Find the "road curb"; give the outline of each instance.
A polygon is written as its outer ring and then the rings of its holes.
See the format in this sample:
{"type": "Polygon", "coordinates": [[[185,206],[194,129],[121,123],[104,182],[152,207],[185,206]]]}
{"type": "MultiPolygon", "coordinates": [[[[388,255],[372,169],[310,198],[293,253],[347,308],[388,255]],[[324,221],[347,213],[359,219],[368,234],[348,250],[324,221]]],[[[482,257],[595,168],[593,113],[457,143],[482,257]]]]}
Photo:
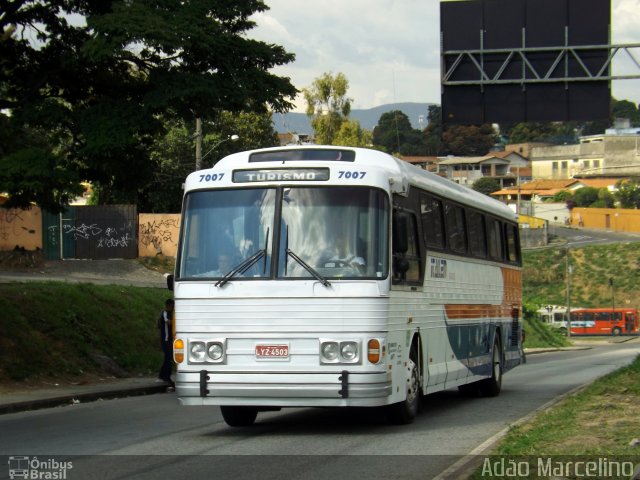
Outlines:
{"type": "Polygon", "coordinates": [[[0,415],[55,407],[67,405],[72,405],[80,403],[88,403],[93,401],[128,397],[148,395],[167,392],[168,387],[166,383],[162,385],[116,389],[76,394],[71,394],[55,397],[17,402],[0,405],[0,415]]]}

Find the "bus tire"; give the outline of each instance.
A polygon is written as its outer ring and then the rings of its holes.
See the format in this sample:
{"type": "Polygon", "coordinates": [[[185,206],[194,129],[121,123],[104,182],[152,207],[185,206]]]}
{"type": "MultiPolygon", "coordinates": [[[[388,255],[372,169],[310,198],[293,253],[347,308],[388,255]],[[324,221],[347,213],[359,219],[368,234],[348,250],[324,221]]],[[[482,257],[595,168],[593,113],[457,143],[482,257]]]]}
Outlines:
{"type": "Polygon", "coordinates": [[[499,395],[501,390],[502,376],[503,372],[501,344],[497,330],[496,332],[492,352],[491,377],[479,382],[480,391],[483,396],[488,397],[495,397],[499,395]]]}
{"type": "Polygon", "coordinates": [[[467,384],[459,385],[458,388],[459,393],[464,397],[469,398],[476,398],[481,396],[481,391],[480,387],[477,382],[467,384]]]}
{"type": "Polygon", "coordinates": [[[420,388],[420,370],[418,348],[418,344],[416,340],[411,345],[410,355],[407,368],[410,370],[407,385],[406,397],[403,401],[387,406],[387,415],[390,422],[396,424],[409,424],[413,422],[418,413],[421,395],[420,388]]]}
{"type": "Polygon", "coordinates": [[[618,327],[614,327],[612,330],[612,334],[613,336],[617,336],[621,335],[622,332],[620,328],[618,327]]]}
{"type": "Polygon", "coordinates": [[[241,427],[253,425],[256,419],[258,411],[257,407],[235,406],[222,406],[220,407],[223,418],[228,425],[234,427],[241,427]]]}

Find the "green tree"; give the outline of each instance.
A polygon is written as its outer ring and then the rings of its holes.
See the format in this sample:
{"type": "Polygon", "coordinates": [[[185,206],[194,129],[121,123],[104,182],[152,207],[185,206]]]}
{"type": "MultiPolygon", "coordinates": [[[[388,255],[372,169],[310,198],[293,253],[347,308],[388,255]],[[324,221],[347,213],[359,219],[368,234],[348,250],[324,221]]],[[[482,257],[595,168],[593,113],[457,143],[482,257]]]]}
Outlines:
{"type": "Polygon", "coordinates": [[[484,194],[490,196],[491,193],[498,191],[501,189],[499,181],[497,179],[490,177],[483,177],[473,182],[472,189],[479,192],[484,194]]]}
{"type": "Polygon", "coordinates": [[[558,128],[553,122],[523,122],[518,124],[511,130],[510,135],[509,142],[513,144],[521,143],[549,141],[551,139],[558,136],[558,128]]]}
{"type": "Polygon", "coordinates": [[[482,156],[487,154],[496,141],[496,133],[491,125],[486,124],[479,126],[450,125],[443,133],[443,150],[448,154],[460,156],[482,156]]]}
{"type": "Polygon", "coordinates": [[[329,72],[314,80],[311,86],[302,90],[306,103],[306,113],[311,119],[311,124],[314,130],[316,143],[326,145],[332,145],[339,131],[342,124],[348,117],[350,113],[352,100],[346,96],[349,84],[345,74],[339,73],[334,76],[329,72]]]}
{"type": "Polygon", "coordinates": [[[598,200],[598,189],[594,187],[583,187],[577,190],[576,190],[573,196],[573,199],[576,207],[589,207],[598,200]]]}
{"type": "Polygon", "coordinates": [[[425,152],[426,155],[436,156],[443,153],[442,135],[443,131],[442,122],[442,108],[438,105],[430,105],[428,112],[428,125],[423,133],[425,140],[426,151],[425,152]]]}
{"type": "MultiPolygon", "coordinates": [[[[155,142],[151,148],[151,161],[158,166],[152,180],[140,193],[138,207],[140,211],[152,213],[180,212],[183,192],[182,185],[187,175],[195,170],[195,153],[192,131],[183,120],[174,117],[165,121],[166,134],[155,142]]],[[[224,111],[218,117],[217,123],[205,122],[203,128],[206,133],[203,140],[204,166],[209,167],[225,156],[238,151],[279,145],[277,133],[273,128],[270,113],[262,114],[250,112],[235,113],[224,111]],[[232,135],[239,135],[235,142],[229,140],[232,135]]]]}
{"type": "Polygon", "coordinates": [[[26,207],[34,200],[47,210],[57,211],[77,192],[79,180],[90,180],[100,191],[101,202],[138,201],[143,186],[150,182],[159,167],[151,161],[150,146],[164,135],[163,117],[168,111],[187,122],[197,117],[215,121],[221,111],[287,111],[297,91],[288,79],[269,73],[272,68],[292,61],[295,57],[281,47],[247,38],[246,32],[255,26],[250,16],[268,8],[262,1],[224,2],[213,0],[186,2],[108,0],[97,2],[62,0],[17,0],[3,3],[0,12],[0,123],[11,137],[0,135],[0,188],[11,195],[7,206],[26,207]]]}
{"type": "Polygon", "coordinates": [[[573,193],[567,190],[564,190],[557,193],[552,197],[551,202],[554,203],[563,203],[567,201],[568,200],[573,199],[573,193]]]}
{"type": "Polygon", "coordinates": [[[626,100],[622,100],[618,101],[612,98],[612,115],[613,119],[620,118],[624,118],[629,119],[632,126],[636,127],[640,126],[640,112],[637,105],[632,102],[626,100]]]}
{"type": "Polygon", "coordinates": [[[413,128],[407,115],[398,110],[383,113],[373,131],[373,144],[390,153],[398,152],[402,155],[424,155],[426,152],[426,146],[423,134],[418,130],[413,128]]]}
{"type": "Polygon", "coordinates": [[[619,181],[616,185],[616,191],[614,195],[615,199],[619,201],[622,208],[640,208],[640,178],[633,178],[619,181]]]}
{"type": "Polygon", "coordinates": [[[333,141],[333,145],[340,145],[356,147],[367,147],[371,145],[372,141],[372,133],[365,129],[361,128],[359,122],[354,120],[345,120],[341,125],[333,141]]]}

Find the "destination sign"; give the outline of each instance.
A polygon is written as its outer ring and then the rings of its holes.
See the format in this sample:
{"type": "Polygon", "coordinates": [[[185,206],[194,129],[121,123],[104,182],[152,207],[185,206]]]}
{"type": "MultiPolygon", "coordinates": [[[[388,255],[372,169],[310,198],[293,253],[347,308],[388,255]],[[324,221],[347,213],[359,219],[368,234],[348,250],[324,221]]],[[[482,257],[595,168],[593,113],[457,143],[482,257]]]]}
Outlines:
{"type": "Polygon", "coordinates": [[[267,182],[276,181],[328,181],[330,174],[329,169],[323,168],[297,168],[295,169],[268,169],[246,170],[238,170],[233,172],[232,179],[234,183],[267,182]]]}

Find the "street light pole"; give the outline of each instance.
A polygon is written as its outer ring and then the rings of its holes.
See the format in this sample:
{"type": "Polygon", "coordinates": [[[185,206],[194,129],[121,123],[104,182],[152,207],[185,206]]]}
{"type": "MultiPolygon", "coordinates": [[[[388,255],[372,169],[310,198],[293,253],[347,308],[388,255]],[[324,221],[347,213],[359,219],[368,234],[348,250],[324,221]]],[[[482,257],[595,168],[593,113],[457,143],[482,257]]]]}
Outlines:
{"type": "Polygon", "coordinates": [[[196,131],[195,136],[196,146],[195,144],[196,150],[195,154],[196,158],[195,169],[197,171],[202,169],[202,140],[203,136],[202,131],[202,120],[198,117],[196,120],[196,131]]]}
{"type": "Polygon", "coordinates": [[[219,141],[209,150],[203,155],[201,157],[200,162],[212,152],[219,146],[223,143],[227,141],[236,141],[241,137],[237,136],[239,135],[233,134],[219,141]]]}

